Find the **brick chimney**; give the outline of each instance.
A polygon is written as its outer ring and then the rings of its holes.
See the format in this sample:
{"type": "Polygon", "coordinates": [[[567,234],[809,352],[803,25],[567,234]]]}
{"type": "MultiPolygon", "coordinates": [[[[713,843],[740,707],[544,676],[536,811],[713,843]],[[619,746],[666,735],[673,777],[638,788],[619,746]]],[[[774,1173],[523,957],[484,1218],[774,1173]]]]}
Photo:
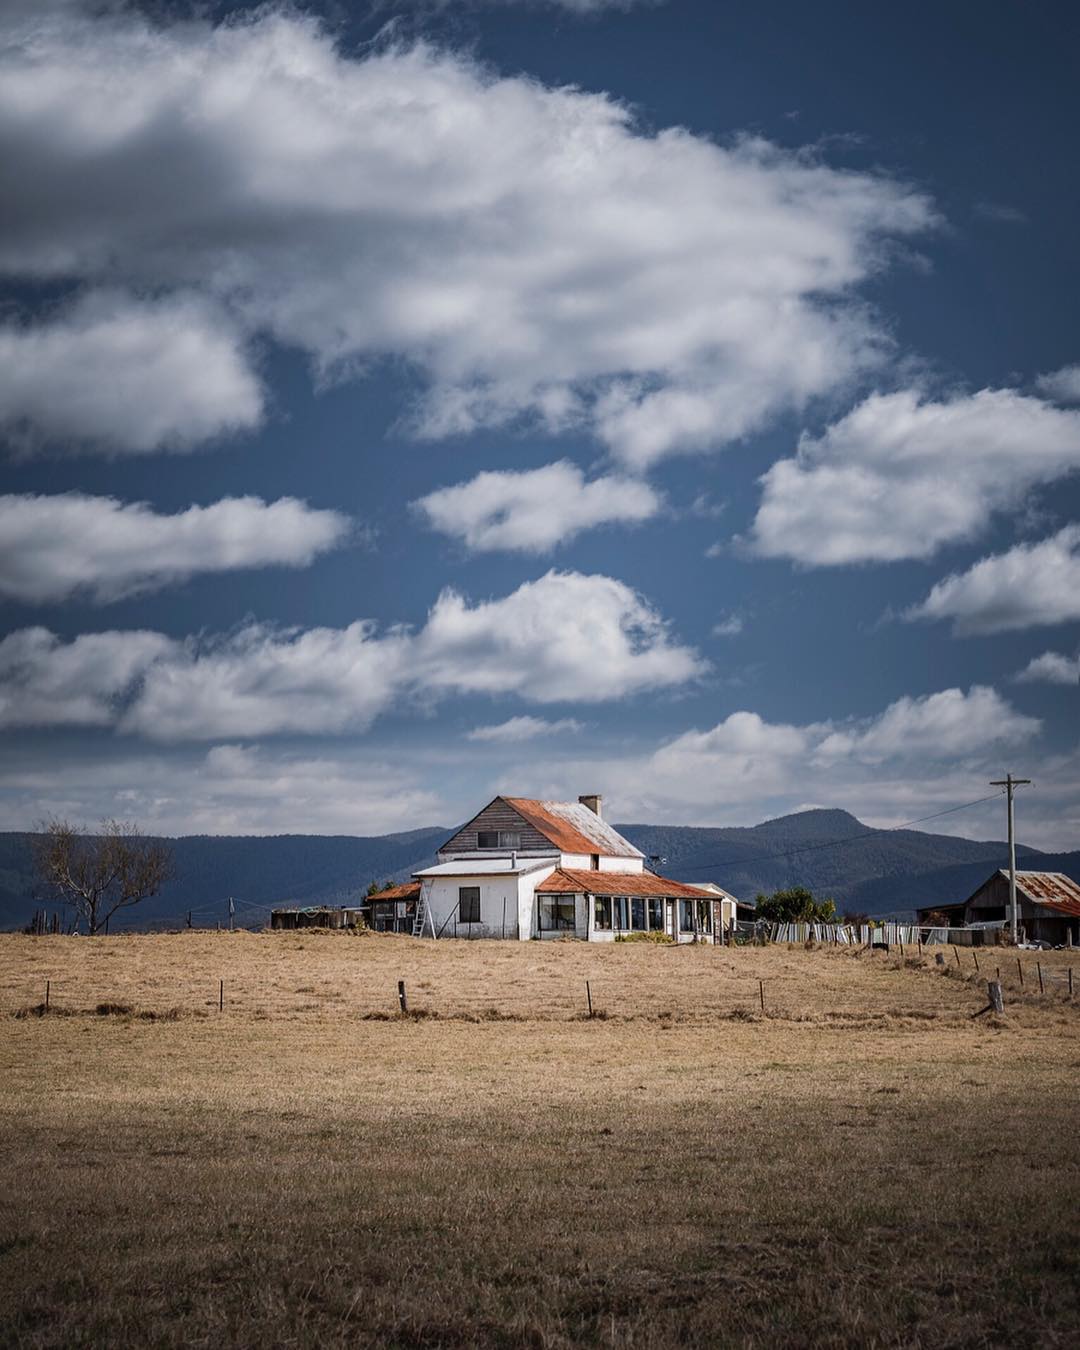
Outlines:
{"type": "Polygon", "coordinates": [[[578,799],[580,803],[595,813],[598,817],[602,818],[602,796],[598,794],[589,794],[587,795],[580,795],[578,799]]]}

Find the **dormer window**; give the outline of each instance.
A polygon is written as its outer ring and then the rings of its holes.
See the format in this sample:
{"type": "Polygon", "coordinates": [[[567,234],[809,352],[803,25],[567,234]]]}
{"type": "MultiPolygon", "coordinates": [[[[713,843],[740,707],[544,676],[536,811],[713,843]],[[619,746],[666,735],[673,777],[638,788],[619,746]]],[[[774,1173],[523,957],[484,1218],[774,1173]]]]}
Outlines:
{"type": "Polygon", "coordinates": [[[520,849],[520,833],[515,831],[495,830],[482,831],[477,832],[477,848],[484,850],[489,849],[493,850],[510,851],[520,849]]]}

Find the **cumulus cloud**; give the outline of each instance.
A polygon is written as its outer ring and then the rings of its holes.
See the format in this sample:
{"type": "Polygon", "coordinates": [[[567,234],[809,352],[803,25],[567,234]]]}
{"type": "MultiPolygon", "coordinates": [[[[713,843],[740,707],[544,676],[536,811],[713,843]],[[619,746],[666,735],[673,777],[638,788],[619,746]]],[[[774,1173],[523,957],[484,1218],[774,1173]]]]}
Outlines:
{"type": "Polygon", "coordinates": [[[1045,540],[1017,545],[1006,552],[981,559],[964,572],[953,574],[935,584],[926,599],[905,613],[907,620],[953,620],[953,631],[960,635],[988,634],[1063,623],[1080,619],[1080,525],[1069,525],[1045,540]]]}
{"type": "Polygon", "coordinates": [[[929,557],[945,544],[975,539],[995,511],[1015,507],[1029,490],[1080,468],[1080,412],[1065,411],[1011,390],[986,390],[941,401],[927,400],[914,390],[872,395],[818,437],[802,436],[796,457],[776,462],[763,477],[763,494],[748,544],[760,556],[789,558],[813,566],[929,557]]]}
{"type": "Polygon", "coordinates": [[[1047,651],[1029,662],[1027,666],[1015,676],[1016,682],[1074,685],[1080,682],[1080,657],[1066,655],[1053,651],[1047,651]]]}
{"type": "Polygon", "coordinates": [[[143,301],[118,290],[92,291],[60,310],[36,321],[0,324],[0,435],[23,454],[48,446],[70,450],[92,449],[123,455],[163,450],[188,451],[207,440],[256,427],[262,419],[263,395],[235,327],[219,307],[188,291],[143,301]]]}
{"type": "Polygon", "coordinates": [[[358,621],[343,629],[284,630],[252,622],[230,634],[175,641],[158,634],[114,632],[84,635],[67,644],[44,629],[21,630],[0,643],[0,719],[10,725],[73,723],[116,726],[121,731],[160,740],[248,738],[287,732],[318,734],[364,728],[401,698],[436,699],[462,694],[512,695],[534,703],[603,702],[686,684],[708,668],[696,651],[673,641],[662,618],[632,589],[612,578],[553,571],[502,598],[471,604],[453,589],[443,590],[418,632],[399,627],[380,633],[372,622],[358,621]]]}
{"type": "Polygon", "coordinates": [[[0,829],[27,829],[51,815],[91,822],[110,817],[136,820],[147,833],[268,835],[300,832],[369,835],[433,825],[464,817],[464,810],[432,791],[429,767],[415,762],[404,768],[398,755],[383,757],[367,749],[349,754],[314,754],[277,747],[217,745],[204,752],[177,748],[166,754],[133,750],[125,743],[113,755],[88,758],[72,752],[7,754],[0,765],[0,829]]]}
{"type": "Polygon", "coordinates": [[[542,736],[573,735],[579,733],[583,728],[580,722],[571,718],[547,720],[528,715],[512,717],[502,723],[476,727],[467,733],[467,739],[472,741],[501,744],[518,743],[536,739],[542,736]]]}
{"type": "Polygon", "coordinates": [[[1080,403],[1080,364],[1074,364],[1055,371],[1039,375],[1036,380],[1037,388],[1047,397],[1061,403],[1080,403]]]}
{"type": "Polygon", "coordinates": [[[84,593],[101,603],[205,573],[272,565],[306,566],[319,554],[339,544],[349,528],[348,518],[332,510],[316,510],[291,497],[268,504],[256,497],[226,498],[206,507],[194,506],[173,515],[158,514],[144,503],[123,503],[113,498],[71,493],[56,495],[0,495],[0,596],[26,603],[49,603],[84,593]]]}
{"type": "MultiPolygon", "coordinates": [[[[402,358],[414,367],[425,391],[411,423],[422,435],[439,436],[528,419],[547,428],[591,431],[624,462],[639,468],[668,453],[710,448],[748,433],[776,414],[845,384],[880,360],[888,344],[855,289],[896,255],[895,242],[932,227],[935,213],[924,195],[887,176],[843,170],[751,137],[720,144],[676,127],[652,135],[609,96],[495,75],[463,57],[420,44],[344,55],[314,18],[261,9],[246,19],[157,26],[138,14],[10,20],[0,56],[0,191],[6,201],[0,267],[16,277],[207,294],[248,334],[264,334],[309,354],[319,380],[351,377],[379,358],[402,358]]],[[[169,422],[153,434],[163,443],[190,441],[222,423],[217,407],[187,431],[169,422]]],[[[229,426],[255,415],[250,384],[229,406],[229,426]]]]}
{"type": "MultiPolygon", "coordinates": [[[[988,780],[1001,776],[1001,752],[1030,746],[1042,729],[1039,720],[1021,713],[992,689],[978,686],[898,699],[878,714],[861,718],[804,723],[770,722],[751,710],[736,711],[710,728],[685,731],[651,750],[610,758],[575,754],[530,761],[529,770],[551,795],[573,792],[580,781],[607,783],[612,819],[704,825],[748,824],[822,803],[851,810],[865,820],[887,827],[988,795],[988,780]]],[[[1058,757],[1052,774],[1059,787],[1044,799],[1047,813],[1037,824],[1046,839],[1061,839],[1064,825],[1076,816],[1077,756],[1072,748],[1058,757]]],[[[977,811],[947,817],[925,828],[1002,837],[1005,815],[996,801],[977,811]]],[[[1025,823],[1024,838],[1034,838],[1037,822],[1025,823]]]]}
{"type": "Polygon", "coordinates": [[[179,645],[160,633],[136,630],[83,634],[66,643],[43,627],[20,629],[0,640],[0,726],[110,725],[115,722],[124,702],[135,695],[138,685],[154,662],[179,655],[179,645]]]}
{"type": "Polygon", "coordinates": [[[504,550],[543,554],[587,529],[610,523],[636,523],[658,514],[663,500],[653,488],[638,480],[616,475],[603,476],[587,482],[580,468],[565,460],[535,470],[482,472],[467,482],[435,490],[412,504],[435,529],[462,542],[473,551],[504,550]]]}

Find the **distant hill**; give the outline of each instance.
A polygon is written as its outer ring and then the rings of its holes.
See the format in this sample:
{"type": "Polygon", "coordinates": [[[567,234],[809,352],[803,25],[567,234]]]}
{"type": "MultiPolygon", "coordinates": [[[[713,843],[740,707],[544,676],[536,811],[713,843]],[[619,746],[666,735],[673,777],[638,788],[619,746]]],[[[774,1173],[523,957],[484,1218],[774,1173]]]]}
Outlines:
{"type": "MultiPolygon", "coordinates": [[[[742,899],[793,885],[805,885],[817,894],[834,898],[839,907],[874,914],[908,913],[926,902],[965,898],[995,867],[1007,865],[1007,843],[995,841],[976,841],[912,830],[875,830],[846,811],[833,809],[804,811],[745,828],[696,828],[629,824],[617,827],[646,854],[667,859],[657,870],[686,881],[713,880],[742,899]]],[[[1018,844],[1017,855],[1044,870],[1069,870],[1080,867],[1080,854],[1059,855],[1072,863],[1051,869],[1038,852],[1018,844]]]]}
{"type": "MultiPolygon", "coordinates": [[[[1007,864],[1007,844],[905,830],[874,830],[843,810],[810,810],[746,828],[707,828],[629,824],[616,827],[647,855],[665,859],[656,870],[685,881],[713,881],[749,901],[758,893],[798,884],[837,901],[838,907],[875,915],[910,914],[916,906],[966,898],[993,869],[1007,864]]],[[[177,876],[160,895],[124,915],[125,926],[156,927],[183,923],[189,909],[199,927],[227,920],[227,897],[237,899],[237,923],[258,924],[270,907],[283,904],[338,904],[356,900],[373,880],[404,880],[415,870],[432,862],[435,849],[454,833],[451,827],[432,827],[377,837],[291,835],[267,837],[189,836],[172,840],[177,876]]],[[[35,908],[28,834],[0,834],[0,929],[23,927],[35,908]]],[[[1017,846],[1023,866],[1064,872],[1080,881],[1080,852],[1052,855],[1017,846]]]]}
{"type": "MultiPolygon", "coordinates": [[[[264,909],[283,904],[343,904],[366,892],[370,880],[405,880],[416,867],[430,864],[436,848],[450,836],[450,828],[430,827],[407,832],[375,837],[297,835],[270,836],[187,836],[166,841],[173,850],[176,876],[158,895],[122,915],[124,925],[151,926],[184,922],[189,909],[196,924],[209,927],[227,918],[227,897],[236,897],[238,922],[257,923],[264,909]]],[[[35,908],[29,834],[0,833],[0,930],[25,925],[35,908]]]]}

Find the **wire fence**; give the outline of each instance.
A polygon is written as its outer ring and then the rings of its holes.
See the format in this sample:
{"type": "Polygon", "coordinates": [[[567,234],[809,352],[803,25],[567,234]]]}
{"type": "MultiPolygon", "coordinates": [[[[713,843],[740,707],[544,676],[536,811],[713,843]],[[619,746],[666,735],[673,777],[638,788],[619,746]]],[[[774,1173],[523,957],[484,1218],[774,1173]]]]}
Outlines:
{"type": "Polygon", "coordinates": [[[699,949],[702,958],[635,978],[630,972],[560,971],[554,963],[480,972],[439,968],[437,944],[426,944],[424,961],[409,962],[412,939],[389,939],[401,943],[397,968],[382,960],[374,970],[361,961],[326,972],[281,955],[272,968],[237,969],[224,950],[218,967],[177,964],[166,973],[137,961],[117,963],[112,971],[7,972],[0,982],[0,1015],[121,1015],[154,1019],[240,1015],[266,1020],[333,1017],[374,1020],[427,1017],[468,1020],[573,1021],[587,1018],[702,1022],[769,1017],[843,1022],[886,1017],[966,1016],[989,980],[997,980],[1011,1001],[1074,1000],[1073,964],[1012,949],[964,949],[939,945],[932,952],[904,942],[887,951],[849,949],[830,960],[792,961],[782,948],[735,950],[715,946],[699,949]],[[920,978],[898,981],[881,977],[896,971],[950,976],[950,980],[920,978]]]}

